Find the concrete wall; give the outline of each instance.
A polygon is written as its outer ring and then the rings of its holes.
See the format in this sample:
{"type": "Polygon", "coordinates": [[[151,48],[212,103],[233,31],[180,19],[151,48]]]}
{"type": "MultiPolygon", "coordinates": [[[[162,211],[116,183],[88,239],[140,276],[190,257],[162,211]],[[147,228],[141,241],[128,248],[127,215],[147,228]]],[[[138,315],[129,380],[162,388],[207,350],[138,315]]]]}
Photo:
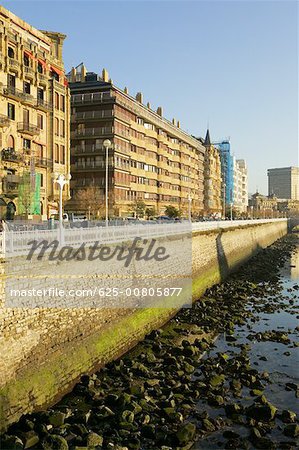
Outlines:
{"type": "MultiPolygon", "coordinates": [[[[3,357],[0,368],[1,422],[1,430],[24,414],[51,405],[66,393],[70,391],[82,373],[91,372],[124,353],[144,337],[150,330],[163,326],[176,312],[173,308],[133,309],[40,309],[5,308],[2,304],[0,311],[1,322],[0,353],[3,357]]],[[[206,288],[218,282],[259,250],[269,245],[287,233],[287,221],[256,225],[246,225],[242,227],[193,233],[192,250],[193,290],[193,299],[197,300],[206,288]]]]}

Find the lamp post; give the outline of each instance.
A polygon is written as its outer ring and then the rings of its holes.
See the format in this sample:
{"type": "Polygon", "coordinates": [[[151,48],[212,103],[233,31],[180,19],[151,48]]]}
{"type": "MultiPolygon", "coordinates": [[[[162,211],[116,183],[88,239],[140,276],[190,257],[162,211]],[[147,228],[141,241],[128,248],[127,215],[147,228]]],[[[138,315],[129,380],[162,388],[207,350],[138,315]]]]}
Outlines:
{"type": "Polygon", "coordinates": [[[105,225],[108,226],[108,165],[109,149],[112,145],[111,141],[109,139],[105,139],[103,143],[104,148],[105,146],[106,154],[106,161],[105,180],[105,225]]]}
{"type": "Polygon", "coordinates": [[[62,245],[62,241],[63,233],[62,235],[63,225],[63,214],[62,195],[63,189],[65,185],[69,182],[71,178],[70,174],[65,175],[63,174],[54,173],[52,174],[53,182],[58,184],[59,186],[59,222],[60,238],[60,242],[62,245]]]}
{"type": "Polygon", "coordinates": [[[190,193],[188,195],[188,219],[191,224],[191,207],[192,199],[190,193]]]}

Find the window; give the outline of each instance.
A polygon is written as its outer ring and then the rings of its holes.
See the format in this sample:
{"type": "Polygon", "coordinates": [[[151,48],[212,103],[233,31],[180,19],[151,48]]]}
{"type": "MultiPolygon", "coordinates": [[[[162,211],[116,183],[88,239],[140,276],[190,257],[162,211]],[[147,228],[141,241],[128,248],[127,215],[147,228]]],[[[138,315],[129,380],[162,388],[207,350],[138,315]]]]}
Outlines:
{"type": "Polygon", "coordinates": [[[8,117],[12,120],[15,120],[15,105],[10,103],[8,103],[7,108],[7,113],[8,117]]]}
{"type": "Polygon", "coordinates": [[[28,55],[24,54],[23,60],[24,66],[29,67],[30,63],[28,55]]]}
{"type": "Polygon", "coordinates": [[[50,75],[54,80],[59,81],[59,76],[56,72],[52,71],[51,71],[50,75]]]}
{"type": "Polygon", "coordinates": [[[54,157],[55,163],[59,163],[59,148],[58,144],[55,144],[55,153],[54,157]]]}
{"type": "Polygon", "coordinates": [[[37,98],[40,100],[44,100],[44,89],[40,88],[37,88],[37,98]]]}
{"type": "Polygon", "coordinates": [[[16,83],[16,79],[14,75],[8,74],[7,77],[7,81],[8,87],[12,87],[15,88],[16,83]]]}
{"type": "Polygon", "coordinates": [[[38,73],[42,74],[43,72],[43,67],[41,63],[39,62],[38,61],[38,66],[37,67],[38,73]]]}
{"type": "Polygon", "coordinates": [[[65,112],[63,111],[65,111],[65,97],[64,95],[60,95],[60,107],[61,111],[65,112]]]}
{"type": "Polygon", "coordinates": [[[58,136],[59,136],[59,119],[57,118],[55,118],[55,135],[58,136]]]}
{"type": "Polygon", "coordinates": [[[56,91],[55,93],[55,108],[58,109],[59,109],[59,95],[56,91]]]}
{"type": "Polygon", "coordinates": [[[27,150],[29,150],[31,147],[31,141],[28,139],[23,139],[23,148],[27,150]]]}
{"type": "Polygon", "coordinates": [[[36,155],[38,158],[42,158],[43,156],[43,146],[40,144],[36,144],[36,155]]]}
{"type": "Polygon", "coordinates": [[[10,58],[14,58],[15,56],[14,49],[12,47],[8,47],[8,57],[10,58]]]}
{"type": "Polygon", "coordinates": [[[23,87],[23,92],[27,94],[31,94],[30,93],[31,86],[29,82],[25,82],[24,80],[23,87]]]}
{"type": "Polygon", "coordinates": [[[29,123],[29,110],[24,109],[23,112],[23,122],[25,123],[29,123]]]}
{"type": "Polygon", "coordinates": [[[65,137],[65,121],[62,119],[60,122],[60,135],[61,137],[65,137]]]}
{"type": "Polygon", "coordinates": [[[61,145],[60,148],[60,162],[61,164],[65,164],[65,146],[61,145]]]}
{"type": "Polygon", "coordinates": [[[15,147],[15,141],[13,136],[11,134],[8,138],[8,148],[14,149],[15,147]]]}
{"type": "Polygon", "coordinates": [[[44,177],[42,173],[40,173],[40,186],[43,187],[44,185],[44,177]]]}
{"type": "Polygon", "coordinates": [[[37,116],[37,126],[41,129],[43,129],[43,115],[39,114],[37,116]]]}

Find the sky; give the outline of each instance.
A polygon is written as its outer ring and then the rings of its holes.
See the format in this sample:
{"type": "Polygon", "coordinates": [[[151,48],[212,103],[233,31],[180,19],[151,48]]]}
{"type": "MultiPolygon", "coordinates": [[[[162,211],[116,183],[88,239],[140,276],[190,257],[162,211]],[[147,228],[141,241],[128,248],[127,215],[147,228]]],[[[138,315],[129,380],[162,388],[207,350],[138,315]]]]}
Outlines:
{"type": "Polygon", "coordinates": [[[298,165],[298,3],[294,1],[171,1],[70,1],[1,1],[2,5],[37,28],[61,32],[67,35],[64,48],[64,60],[67,71],[83,61],[89,71],[101,73],[103,66],[107,69],[114,83],[121,88],[128,87],[131,95],[142,92],[145,104],[148,100],[153,108],[162,107],[165,118],[180,120],[183,129],[196,136],[204,136],[208,125],[213,142],[230,137],[232,151],[238,159],[246,159],[248,167],[249,191],[267,193],[267,168],[298,165]]]}

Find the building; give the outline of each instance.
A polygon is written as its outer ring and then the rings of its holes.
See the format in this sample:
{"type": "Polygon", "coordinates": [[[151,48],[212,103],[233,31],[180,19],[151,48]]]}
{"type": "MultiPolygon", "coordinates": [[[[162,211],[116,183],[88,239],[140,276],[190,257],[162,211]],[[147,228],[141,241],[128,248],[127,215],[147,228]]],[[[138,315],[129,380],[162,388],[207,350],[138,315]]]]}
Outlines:
{"type": "Polygon", "coordinates": [[[233,166],[234,170],[233,171],[234,175],[233,192],[233,206],[238,212],[243,213],[247,211],[248,201],[248,185],[247,168],[246,163],[244,159],[237,159],[233,156],[233,166]]]}
{"type": "Polygon", "coordinates": [[[221,164],[222,180],[222,196],[225,200],[225,205],[228,206],[233,204],[234,180],[234,160],[230,150],[230,144],[229,140],[224,140],[214,144],[218,149],[220,153],[221,164]]]}
{"type": "MultiPolygon", "coordinates": [[[[62,50],[65,35],[59,33],[37,30],[4,8],[0,6],[0,112],[1,174],[0,193],[1,203],[8,206],[5,214],[8,219],[15,217],[38,218],[47,219],[51,213],[57,212],[59,195],[58,186],[53,183],[52,173],[68,174],[70,169],[69,150],[69,91],[63,65],[62,50]]],[[[64,193],[65,200],[69,198],[69,189],[66,185],[64,193]]]]}
{"type": "Polygon", "coordinates": [[[223,211],[222,198],[221,194],[222,190],[221,163],[219,150],[213,145],[211,143],[209,130],[207,130],[206,136],[204,142],[205,149],[204,172],[204,212],[206,216],[215,216],[220,217],[223,211]]]}
{"type": "Polygon", "coordinates": [[[263,195],[257,192],[251,196],[248,203],[249,205],[248,210],[249,216],[255,218],[259,218],[272,217],[277,215],[276,213],[278,210],[278,199],[274,196],[267,196],[263,195]]]}
{"type": "Polygon", "coordinates": [[[268,169],[268,195],[274,195],[278,198],[283,199],[299,200],[299,167],[286,167],[280,168],[268,169]]]}
{"type": "Polygon", "coordinates": [[[73,68],[69,76],[71,95],[71,190],[72,200],[67,204],[68,211],[81,212],[94,207],[81,199],[88,198],[88,192],[93,192],[93,198],[98,197],[98,216],[102,215],[105,192],[105,165],[106,159],[103,141],[108,138],[113,144],[109,152],[108,184],[109,198],[109,217],[124,217],[134,215],[141,204],[153,214],[165,214],[165,208],[171,205],[182,211],[183,216],[187,216],[190,208],[193,216],[197,216],[203,213],[203,177],[205,148],[199,141],[182,130],[179,122],[165,120],[161,106],[155,112],[148,104],[144,106],[141,92],[134,97],[129,94],[127,89],[122,90],[114,85],[105,69],[100,77],[94,73],[87,72],[83,64],[78,68],[73,68]]]}

